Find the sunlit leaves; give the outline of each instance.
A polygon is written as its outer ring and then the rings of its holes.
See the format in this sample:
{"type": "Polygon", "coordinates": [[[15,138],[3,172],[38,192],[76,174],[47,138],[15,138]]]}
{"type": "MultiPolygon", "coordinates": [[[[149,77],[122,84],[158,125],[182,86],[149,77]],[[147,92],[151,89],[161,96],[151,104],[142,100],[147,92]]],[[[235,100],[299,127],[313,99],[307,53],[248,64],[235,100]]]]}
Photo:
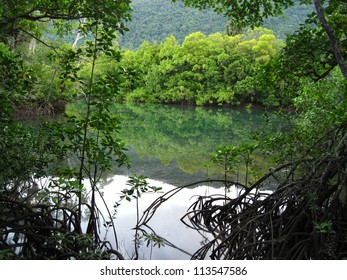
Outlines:
{"type": "Polygon", "coordinates": [[[271,30],[257,28],[244,35],[229,36],[218,33],[207,36],[199,32],[193,33],[186,37],[182,45],[178,44],[173,36],[159,45],[144,43],[138,51],[125,51],[121,64],[124,69],[136,70],[139,74],[138,79],[134,79],[131,75],[122,88],[124,97],[128,101],[176,103],[191,103],[199,105],[214,104],[238,104],[257,100],[257,90],[254,78],[259,67],[277,55],[284,43],[276,39],[271,30]]]}

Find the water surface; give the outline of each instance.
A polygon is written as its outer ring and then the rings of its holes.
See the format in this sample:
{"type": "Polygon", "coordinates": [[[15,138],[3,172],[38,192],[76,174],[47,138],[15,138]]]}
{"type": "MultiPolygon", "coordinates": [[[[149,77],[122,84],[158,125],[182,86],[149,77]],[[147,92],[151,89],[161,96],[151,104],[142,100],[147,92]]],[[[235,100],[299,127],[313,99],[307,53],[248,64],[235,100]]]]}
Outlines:
{"type": "MultiPolygon", "coordinates": [[[[135,174],[147,176],[152,185],[163,188],[163,193],[175,187],[210,178],[224,178],[224,166],[208,166],[212,154],[219,145],[235,145],[244,141],[251,141],[253,134],[263,129],[274,129],[267,126],[264,116],[265,111],[259,110],[234,109],[226,108],[205,108],[184,106],[142,105],[116,104],[112,112],[120,118],[122,127],[119,137],[125,142],[132,165],[131,169],[121,168],[116,169],[114,174],[109,174],[100,187],[107,205],[111,208],[121,195],[121,189],[130,188],[127,184],[128,176],[135,174]]],[[[188,259],[208,238],[185,226],[180,220],[196,197],[213,194],[225,195],[222,184],[218,188],[204,184],[193,188],[185,188],[172,198],[161,206],[149,224],[156,233],[176,246],[154,247],[152,243],[147,247],[145,241],[139,250],[139,259],[188,259]]],[[[114,221],[116,226],[119,248],[126,258],[132,258],[134,254],[134,229],[136,222],[136,204],[134,199],[130,202],[124,200],[118,208],[114,221]]],[[[141,214],[157,197],[163,194],[144,194],[139,201],[140,210],[141,214]]],[[[263,156],[257,155],[254,163],[264,169],[268,168],[263,156]]],[[[232,187],[228,195],[236,197],[238,190],[232,187]]],[[[107,239],[114,243],[115,241],[111,231],[106,234],[107,239]]],[[[78,106],[71,109],[78,110],[78,106]]]]}
{"type": "MultiPolygon", "coordinates": [[[[133,162],[131,170],[120,170],[120,175],[128,175],[132,173],[143,174],[153,179],[176,185],[181,185],[205,178],[224,178],[224,167],[208,166],[211,156],[217,149],[219,145],[234,145],[243,141],[250,141],[253,135],[266,126],[264,115],[265,111],[261,110],[232,109],[228,108],[207,108],[184,106],[147,105],[117,105],[114,109],[116,114],[120,116],[123,129],[120,136],[129,150],[127,153],[133,162]]],[[[264,158],[256,157],[255,161],[260,167],[264,158]]]]}

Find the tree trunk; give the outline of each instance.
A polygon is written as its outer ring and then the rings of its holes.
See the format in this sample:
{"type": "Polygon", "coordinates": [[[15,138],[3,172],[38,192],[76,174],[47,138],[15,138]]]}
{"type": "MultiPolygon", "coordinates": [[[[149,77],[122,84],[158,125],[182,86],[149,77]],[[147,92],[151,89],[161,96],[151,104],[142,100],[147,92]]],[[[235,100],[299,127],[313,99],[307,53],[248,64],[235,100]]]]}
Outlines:
{"type": "Polygon", "coordinates": [[[339,44],[337,38],[333,29],[329,24],[326,19],[325,14],[320,1],[318,0],[313,0],[313,3],[315,7],[317,14],[319,20],[324,30],[328,36],[331,43],[332,49],[335,57],[343,75],[347,81],[347,66],[345,62],[345,60],[341,51],[340,50],[339,44]]]}

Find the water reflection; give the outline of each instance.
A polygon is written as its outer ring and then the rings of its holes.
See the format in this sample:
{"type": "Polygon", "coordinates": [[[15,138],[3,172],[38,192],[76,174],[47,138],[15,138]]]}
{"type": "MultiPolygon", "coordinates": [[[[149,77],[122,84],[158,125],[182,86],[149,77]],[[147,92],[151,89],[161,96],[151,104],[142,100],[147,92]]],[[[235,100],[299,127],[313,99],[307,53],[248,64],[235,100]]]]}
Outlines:
{"type": "MultiPolygon", "coordinates": [[[[202,185],[194,188],[185,188],[161,205],[159,209],[148,224],[157,234],[173,244],[175,248],[171,247],[167,245],[160,248],[151,246],[147,247],[145,242],[139,249],[139,255],[140,259],[156,259],[160,260],[171,259],[190,259],[190,255],[194,253],[210,236],[202,236],[197,232],[184,225],[180,220],[185,215],[188,208],[197,196],[205,196],[213,194],[217,194],[224,195],[224,188],[216,188],[206,185],[202,185]]],[[[132,258],[134,253],[134,227],[136,223],[136,205],[135,200],[129,202],[124,200],[118,208],[117,214],[114,221],[117,231],[118,241],[120,245],[120,250],[126,258],[132,258]]],[[[102,187],[103,195],[107,205],[113,205],[119,198],[121,190],[127,187],[126,183],[128,179],[126,176],[118,175],[111,178],[110,182],[102,187]]],[[[173,185],[168,184],[155,180],[148,180],[151,186],[163,187],[162,193],[150,194],[145,194],[141,197],[139,205],[141,214],[155,199],[167,192],[175,188],[173,185]]],[[[238,189],[232,187],[228,193],[228,197],[236,197],[238,189]]],[[[105,237],[115,245],[115,240],[110,231],[105,237]]],[[[103,213],[106,215],[106,209],[100,207],[103,213]]],[[[99,205],[102,204],[100,199],[99,205]]]]}
{"type": "MultiPolygon", "coordinates": [[[[162,188],[164,193],[176,187],[208,178],[223,178],[225,168],[213,166],[205,167],[218,145],[230,145],[249,140],[253,134],[266,125],[263,115],[264,111],[258,110],[243,110],[212,108],[182,107],[178,106],[118,104],[114,106],[113,113],[121,118],[122,130],[119,136],[126,144],[128,150],[127,154],[133,162],[131,169],[117,169],[114,174],[109,174],[102,188],[106,205],[111,208],[119,199],[121,190],[128,187],[126,183],[130,174],[142,174],[152,179],[148,181],[153,185],[162,188]]],[[[201,186],[191,189],[184,189],[162,205],[148,225],[158,234],[173,244],[178,248],[167,246],[160,248],[142,245],[139,251],[139,259],[187,259],[198,249],[208,236],[202,236],[197,232],[186,227],[180,220],[184,215],[196,196],[203,196],[211,194],[217,194],[224,195],[224,188],[213,188],[209,186],[201,186]]],[[[135,201],[128,202],[124,200],[118,208],[115,222],[120,250],[126,258],[132,258],[134,253],[134,227],[136,223],[136,208],[135,201]]],[[[140,214],[161,194],[146,194],[141,197],[140,204],[140,214]]],[[[83,111],[83,106],[76,104],[67,109],[75,114],[83,111]]],[[[255,158],[255,164],[264,168],[268,168],[261,156],[255,158]]],[[[115,245],[115,240],[110,231],[106,233],[106,239],[115,245]]],[[[234,198],[237,194],[237,189],[232,189],[228,195],[234,198]]],[[[100,206],[103,213],[107,216],[106,209],[100,206]]],[[[101,198],[97,205],[102,205],[101,198]]]]}
{"type": "MultiPolygon", "coordinates": [[[[128,155],[133,162],[131,173],[142,174],[154,179],[177,185],[188,183],[206,177],[221,178],[224,174],[224,169],[217,166],[205,167],[211,157],[211,153],[216,151],[217,145],[228,145],[235,144],[245,141],[249,141],[252,135],[266,126],[263,110],[253,110],[222,108],[206,108],[183,106],[145,105],[118,104],[114,109],[114,113],[121,117],[122,128],[120,137],[129,149],[128,155]]],[[[263,157],[255,157],[255,163],[259,166],[264,166],[263,157]]],[[[121,175],[128,175],[129,171],[121,169],[121,175]]],[[[266,127],[267,131],[272,128],[266,127]]]]}
{"type": "MultiPolygon", "coordinates": [[[[133,163],[131,170],[123,169],[117,170],[116,174],[124,175],[139,174],[171,184],[180,185],[204,178],[213,178],[218,179],[224,176],[224,167],[214,165],[206,167],[213,153],[219,145],[236,145],[241,142],[248,142],[255,133],[264,130],[270,131],[280,126],[282,119],[274,119],[270,126],[264,117],[265,110],[254,110],[223,108],[205,108],[189,106],[180,106],[148,104],[115,104],[111,112],[120,118],[122,128],[118,136],[124,142],[129,150],[127,154],[133,163]]],[[[253,168],[264,171],[269,168],[262,155],[255,155],[253,168]]],[[[82,114],[85,109],[82,103],[77,102],[68,106],[67,113],[76,115],[82,114]]]]}

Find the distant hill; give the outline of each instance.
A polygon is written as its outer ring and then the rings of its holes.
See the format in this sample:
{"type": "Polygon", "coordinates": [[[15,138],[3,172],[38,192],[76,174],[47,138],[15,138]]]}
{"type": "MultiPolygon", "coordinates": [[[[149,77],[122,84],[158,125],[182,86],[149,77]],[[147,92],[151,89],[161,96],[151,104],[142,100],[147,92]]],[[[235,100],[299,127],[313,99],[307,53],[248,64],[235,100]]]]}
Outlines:
{"type": "Polygon", "coordinates": [[[210,34],[218,32],[225,32],[228,20],[210,10],[201,11],[196,9],[184,7],[182,3],[173,3],[169,0],[132,0],[133,14],[132,21],[127,24],[129,31],[125,33],[125,35],[120,38],[120,43],[121,47],[133,49],[141,45],[143,41],[147,40],[151,43],[155,41],[160,42],[164,41],[168,37],[174,35],[178,42],[183,42],[184,38],[191,33],[199,31],[205,34],[210,34]]]}
{"type": "MultiPolygon", "coordinates": [[[[184,38],[191,33],[199,31],[207,35],[218,32],[225,32],[229,20],[211,10],[203,10],[201,11],[197,9],[184,7],[182,3],[173,3],[169,0],[132,0],[133,14],[132,21],[127,24],[129,31],[123,36],[121,36],[119,41],[122,48],[137,49],[145,40],[151,43],[155,41],[160,42],[164,41],[168,37],[174,35],[178,42],[183,42],[184,38]]],[[[264,27],[274,30],[277,37],[284,39],[286,33],[293,33],[300,23],[304,21],[306,14],[312,11],[309,6],[296,6],[285,11],[285,16],[281,17],[268,19],[264,27]]]]}

